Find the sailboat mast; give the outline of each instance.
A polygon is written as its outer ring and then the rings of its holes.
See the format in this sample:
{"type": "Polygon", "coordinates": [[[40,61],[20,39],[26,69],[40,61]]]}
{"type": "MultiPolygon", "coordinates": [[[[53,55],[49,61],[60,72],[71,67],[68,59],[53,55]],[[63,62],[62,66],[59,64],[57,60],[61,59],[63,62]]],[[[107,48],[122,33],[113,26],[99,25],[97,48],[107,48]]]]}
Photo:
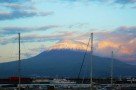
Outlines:
{"type": "Polygon", "coordinates": [[[113,62],[114,58],[113,60],[114,55],[113,57],[114,52],[112,50],[111,55],[111,87],[113,84],[113,62]]]}
{"type": "Polygon", "coordinates": [[[91,83],[91,90],[93,90],[93,33],[91,33],[91,81],[90,79],[91,83]]]}
{"type": "Polygon", "coordinates": [[[20,57],[21,59],[20,55],[21,57],[20,53],[21,55],[20,50],[20,33],[18,33],[18,37],[19,37],[18,41],[19,47],[19,55],[18,68],[18,75],[19,79],[18,82],[18,86],[19,90],[22,88],[20,88],[21,80],[21,61],[20,57]]]}

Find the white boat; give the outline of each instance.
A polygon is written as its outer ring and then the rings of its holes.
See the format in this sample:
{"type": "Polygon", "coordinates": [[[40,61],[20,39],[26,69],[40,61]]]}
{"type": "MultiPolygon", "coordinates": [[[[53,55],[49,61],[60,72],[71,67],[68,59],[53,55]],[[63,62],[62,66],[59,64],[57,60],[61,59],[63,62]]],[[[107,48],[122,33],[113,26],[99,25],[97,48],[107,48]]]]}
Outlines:
{"type": "Polygon", "coordinates": [[[50,82],[53,84],[75,84],[77,83],[66,79],[54,79],[50,82]]]}

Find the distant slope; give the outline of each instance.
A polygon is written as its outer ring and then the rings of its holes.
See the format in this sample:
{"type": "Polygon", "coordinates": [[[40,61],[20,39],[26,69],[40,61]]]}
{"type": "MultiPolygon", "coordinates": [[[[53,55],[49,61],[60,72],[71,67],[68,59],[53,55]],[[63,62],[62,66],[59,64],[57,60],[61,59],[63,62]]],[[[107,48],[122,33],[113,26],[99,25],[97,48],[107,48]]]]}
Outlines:
{"type": "MultiPolygon", "coordinates": [[[[83,56],[85,52],[81,50],[62,49],[51,49],[53,50],[45,51],[34,57],[27,59],[22,60],[21,64],[22,74],[24,76],[40,76],[59,77],[77,77],[81,63],[83,59],[83,56]]],[[[110,69],[111,59],[102,57],[94,56],[93,59],[93,75],[96,77],[106,77],[110,76],[110,69]]],[[[136,66],[130,65],[125,63],[118,60],[114,60],[114,76],[136,76],[136,66]]],[[[17,69],[18,63],[17,61],[12,61],[14,62],[2,63],[0,65],[0,74],[1,78],[2,76],[6,77],[15,75],[16,77],[17,73],[17,69]]],[[[81,76],[85,75],[87,77],[91,76],[90,75],[90,53],[88,52],[87,54],[81,75],[81,76]]]]}

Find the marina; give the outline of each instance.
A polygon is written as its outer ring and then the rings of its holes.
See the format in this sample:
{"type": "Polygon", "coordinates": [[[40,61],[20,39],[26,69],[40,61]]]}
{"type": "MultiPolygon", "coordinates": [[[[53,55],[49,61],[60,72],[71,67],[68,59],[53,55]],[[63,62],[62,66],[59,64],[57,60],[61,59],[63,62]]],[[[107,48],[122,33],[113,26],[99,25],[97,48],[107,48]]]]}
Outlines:
{"type": "MultiPolygon", "coordinates": [[[[82,80],[78,81],[77,80],[77,79],[54,79],[36,78],[38,79],[33,79],[31,83],[30,81],[29,85],[28,82],[23,82],[22,78],[21,81],[25,84],[21,84],[19,85],[17,81],[13,83],[9,84],[2,84],[1,82],[0,86],[0,90],[18,90],[20,86],[20,89],[23,90],[90,90],[90,87],[93,90],[135,90],[136,88],[136,81],[133,80],[135,79],[126,79],[122,81],[118,81],[114,79],[113,78],[114,82],[113,84],[107,84],[111,81],[105,80],[107,79],[103,80],[106,82],[102,82],[105,84],[97,83],[93,83],[93,87],[90,86],[92,85],[88,82],[89,78],[88,81],[86,78],[86,84],[85,82],[83,83],[79,83],[77,82],[82,82],[82,80]],[[116,82],[116,85],[115,83],[116,82]],[[117,83],[118,82],[118,85],[117,83]]],[[[100,80],[93,79],[94,82],[98,82],[100,80]]]]}
{"type": "MultiPolygon", "coordinates": [[[[90,90],[90,88],[92,88],[94,90],[135,90],[136,88],[136,84],[117,84],[112,87],[111,88],[111,84],[107,84],[95,85],[92,87],[89,87],[92,85],[88,84],[21,84],[21,90],[90,90]]],[[[13,87],[13,85],[4,84],[0,86],[3,86],[1,87],[0,88],[0,90],[16,90],[19,88],[17,87],[13,87]],[[5,87],[8,86],[10,87],[5,87]]]]}

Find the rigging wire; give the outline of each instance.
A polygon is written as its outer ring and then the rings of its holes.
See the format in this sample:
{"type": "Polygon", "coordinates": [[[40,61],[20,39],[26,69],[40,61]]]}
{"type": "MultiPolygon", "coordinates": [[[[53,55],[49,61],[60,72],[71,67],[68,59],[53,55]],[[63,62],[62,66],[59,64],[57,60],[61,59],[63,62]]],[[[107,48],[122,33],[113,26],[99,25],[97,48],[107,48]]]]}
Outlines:
{"type": "Polygon", "coordinates": [[[87,45],[86,50],[83,57],[83,62],[82,60],[81,66],[79,70],[78,77],[79,80],[81,72],[81,71],[83,67],[85,59],[87,52],[88,48],[91,38],[89,38],[87,45]]]}
{"type": "Polygon", "coordinates": [[[86,71],[84,71],[87,70],[87,65],[85,65],[84,69],[86,69],[83,71],[83,75],[84,75],[82,79],[82,82],[81,83],[83,84],[85,79],[85,75],[86,71]]]}

